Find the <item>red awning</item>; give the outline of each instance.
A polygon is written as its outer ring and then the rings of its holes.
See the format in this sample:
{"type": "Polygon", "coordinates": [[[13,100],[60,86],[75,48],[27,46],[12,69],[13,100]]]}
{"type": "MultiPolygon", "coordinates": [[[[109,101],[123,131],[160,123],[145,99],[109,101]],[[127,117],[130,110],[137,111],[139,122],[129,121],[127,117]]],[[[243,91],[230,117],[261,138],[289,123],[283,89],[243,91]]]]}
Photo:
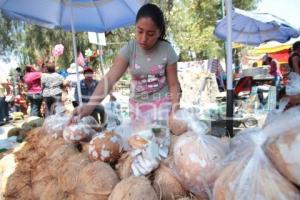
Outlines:
{"type": "Polygon", "coordinates": [[[278,62],[283,63],[288,63],[289,53],[289,49],[285,49],[277,52],[269,53],[270,56],[278,61],[278,62]]]}

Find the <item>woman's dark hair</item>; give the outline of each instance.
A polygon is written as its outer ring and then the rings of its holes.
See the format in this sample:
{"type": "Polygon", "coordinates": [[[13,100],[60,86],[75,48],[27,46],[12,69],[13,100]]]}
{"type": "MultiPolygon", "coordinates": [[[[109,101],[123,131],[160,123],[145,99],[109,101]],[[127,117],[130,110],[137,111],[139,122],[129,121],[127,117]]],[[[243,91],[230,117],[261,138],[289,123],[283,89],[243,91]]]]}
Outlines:
{"type": "Polygon", "coordinates": [[[146,18],[148,17],[152,19],[152,20],[160,30],[161,32],[159,39],[164,40],[166,33],[166,27],[163,13],[161,9],[157,6],[154,4],[149,4],[146,4],[140,8],[137,14],[136,19],[136,24],[140,18],[146,18]]]}

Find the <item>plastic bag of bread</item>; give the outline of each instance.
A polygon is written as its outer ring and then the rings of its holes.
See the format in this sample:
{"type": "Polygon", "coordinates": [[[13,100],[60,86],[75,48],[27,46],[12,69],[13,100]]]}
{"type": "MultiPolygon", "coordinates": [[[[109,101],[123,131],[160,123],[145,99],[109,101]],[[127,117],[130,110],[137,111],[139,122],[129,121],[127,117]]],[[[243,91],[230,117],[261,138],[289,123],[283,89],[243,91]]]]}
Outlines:
{"type": "Polygon", "coordinates": [[[287,178],[294,183],[300,186],[300,158],[299,154],[300,148],[300,122],[299,124],[300,116],[300,107],[294,107],[286,111],[279,117],[266,127],[268,136],[268,141],[265,147],[268,156],[271,160],[277,169],[287,178]]]}
{"type": "Polygon", "coordinates": [[[90,160],[100,160],[104,162],[114,163],[120,158],[122,151],[122,142],[121,138],[116,132],[112,131],[104,131],[96,136],[90,141],[88,151],[90,160]]]}
{"type": "Polygon", "coordinates": [[[300,150],[300,130],[298,129],[299,130],[295,130],[287,132],[281,135],[276,139],[274,140],[269,142],[266,146],[266,150],[267,154],[278,170],[287,178],[294,183],[300,186],[300,158],[299,154],[300,150]]]}
{"type": "Polygon", "coordinates": [[[82,119],[78,120],[77,121],[77,122],[66,127],[65,128],[63,131],[63,136],[66,142],[67,141],[68,143],[72,143],[76,144],[80,142],[89,142],[96,133],[96,132],[93,128],[93,124],[90,124],[86,121],[88,120],[84,121],[82,119]]]}
{"type": "Polygon", "coordinates": [[[226,163],[228,163],[217,179],[214,186],[213,195],[215,200],[251,200],[255,199],[264,200],[278,199],[285,200],[289,200],[293,199],[296,200],[300,199],[300,194],[296,187],[280,174],[275,168],[264,152],[263,147],[264,143],[266,142],[267,136],[261,129],[250,129],[235,136],[232,141],[232,151],[228,156],[226,163]]]}
{"type": "Polygon", "coordinates": [[[188,126],[190,130],[183,134],[178,137],[174,145],[173,153],[174,165],[173,170],[176,175],[183,186],[188,190],[194,193],[198,197],[204,199],[211,198],[212,194],[212,190],[214,182],[222,168],[222,160],[226,157],[229,150],[229,145],[223,141],[219,138],[210,135],[206,135],[208,128],[206,124],[196,120],[192,114],[188,113],[184,115],[186,120],[189,120],[188,126]]]}
{"type": "Polygon", "coordinates": [[[168,127],[166,125],[166,121],[151,121],[149,122],[143,121],[139,122],[135,122],[133,133],[128,140],[128,142],[132,149],[130,153],[133,159],[131,166],[134,176],[146,175],[158,167],[160,160],[167,157],[169,149],[170,141],[170,136],[168,127]]]}

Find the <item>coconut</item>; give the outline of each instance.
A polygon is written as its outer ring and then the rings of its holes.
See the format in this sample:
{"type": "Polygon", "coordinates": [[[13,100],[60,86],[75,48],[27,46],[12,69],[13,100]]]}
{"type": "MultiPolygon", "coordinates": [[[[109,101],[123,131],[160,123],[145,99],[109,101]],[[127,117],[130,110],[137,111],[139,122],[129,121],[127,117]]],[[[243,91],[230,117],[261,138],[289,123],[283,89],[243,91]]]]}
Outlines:
{"type": "Polygon", "coordinates": [[[186,192],[179,182],[172,174],[169,168],[162,163],[161,163],[158,169],[155,171],[154,176],[153,186],[156,192],[159,197],[159,199],[166,200],[177,199],[178,197],[182,197],[186,196],[186,192]]]}
{"type": "Polygon", "coordinates": [[[66,144],[59,146],[48,158],[46,162],[51,166],[49,169],[50,174],[54,177],[57,177],[62,174],[61,173],[60,171],[65,161],[72,156],[78,153],[78,152],[73,146],[66,144]]]}
{"type": "Polygon", "coordinates": [[[269,157],[277,169],[287,178],[294,183],[300,186],[300,159],[299,155],[300,145],[300,132],[298,131],[292,131],[282,134],[276,139],[270,142],[266,147],[266,151],[269,157]]]}
{"type": "Polygon", "coordinates": [[[169,127],[171,131],[174,135],[180,135],[186,132],[187,132],[188,128],[186,123],[178,119],[177,119],[173,116],[172,115],[169,119],[168,124],[169,122],[169,127]]]}
{"type": "Polygon", "coordinates": [[[61,199],[65,199],[65,196],[58,184],[58,183],[56,179],[52,179],[47,185],[44,189],[39,199],[42,200],[51,200],[55,199],[57,200],[61,199]]]}
{"type": "Polygon", "coordinates": [[[237,200],[244,199],[242,200],[265,199],[287,199],[300,199],[300,194],[298,190],[286,179],[282,175],[278,173],[265,156],[260,158],[256,162],[257,157],[253,157],[249,159],[238,160],[233,162],[226,167],[222,172],[216,181],[214,186],[213,193],[215,200],[237,200]]]}
{"type": "Polygon", "coordinates": [[[139,177],[131,176],[131,177],[124,179],[119,183],[116,185],[109,197],[109,200],[121,200],[119,199],[126,200],[142,200],[140,199],[147,200],[158,200],[158,198],[150,182],[147,178],[143,177],[139,177]]]}
{"type": "Polygon", "coordinates": [[[132,172],[131,165],[133,161],[133,159],[130,154],[129,152],[125,152],[127,153],[123,153],[116,166],[116,171],[120,179],[124,179],[127,178],[132,175],[132,172]]]}
{"type": "Polygon", "coordinates": [[[39,128],[32,129],[27,135],[26,140],[28,142],[33,146],[36,148],[43,137],[46,136],[45,131],[43,128],[39,127],[39,128]]]}
{"type": "Polygon", "coordinates": [[[56,138],[52,135],[46,134],[40,141],[37,146],[37,150],[44,153],[46,156],[50,156],[56,149],[65,144],[65,140],[61,137],[56,138]]]}
{"type": "Polygon", "coordinates": [[[20,199],[24,199],[24,197],[28,197],[29,200],[31,196],[31,191],[28,186],[30,185],[31,180],[30,175],[30,171],[28,171],[28,167],[22,167],[27,163],[21,162],[17,162],[15,157],[14,154],[9,154],[1,159],[0,164],[0,175],[1,179],[0,182],[1,186],[0,191],[4,198],[6,199],[13,198],[20,199]]]}
{"type": "Polygon", "coordinates": [[[107,200],[108,197],[112,190],[119,181],[119,179],[117,175],[113,169],[107,164],[103,162],[99,161],[95,161],[95,162],[88,163],[79,173],[78,181],[75,189],[72,195],[76,196],[77,199],[86,199],[85,196],[90,196],[90,199],[107,200]]]}
{"type": "Polygon", "coordinates": [[[41,195],[48,184],[50,182],[55,178],[49,173],[49,169],[51,166],[45,161],[47,161],[45,157],[39,161],[35,169],[33,169],[32,174],[32,193],[33,197],[38,199],[41,195]]]}
{"type": "Polygon", "coordinates": [[[226,155],[228,151],[228,146],[223,143],[220,139],[212,136],[206,135],[198,135],[192,132],[188,132],[180,136],[179,136],[174,146],[173,159],[174,157],[175,168],[178,175],[180,181],[185,188],[194,193],[201,198],[207,198],[207,192],[211,189],[218,174],[222,168],[222,162],[226,155]]]}
{"type": "Polygon", "coordinates": [[[121,155],[122,149],[122,140],[121,138],[116,132],[112,131],[106,131],[102,133],[93,138],[89,146],[89,156],[91,160],[100,160],[106,162],[113,163],[117,161],[121,155]]]}
{"type": "Polygon", "coordinates": [[[63,136],[66,142],[67,141],[69,143],[78,144],[80,141],[85,142],[89,142],[93,136],[94,135],[96,134],[95,130],[90,127],[90,126],[83,123],[79,123],[77,124],[73,124],[69,126],[66,127],[63,132],[63,136]]]}
{"type": "Polygon", "coordinates": [[[74,155],[69,158],[68,159],[62,167],[61,171],[61,175],[58,178],[58,182],[63,191],[65,191],[69,192],[73,191],[78,183],[79,171],[86,166],[89,162],[88,155],[84,153],[79,153],[74,155]]]}

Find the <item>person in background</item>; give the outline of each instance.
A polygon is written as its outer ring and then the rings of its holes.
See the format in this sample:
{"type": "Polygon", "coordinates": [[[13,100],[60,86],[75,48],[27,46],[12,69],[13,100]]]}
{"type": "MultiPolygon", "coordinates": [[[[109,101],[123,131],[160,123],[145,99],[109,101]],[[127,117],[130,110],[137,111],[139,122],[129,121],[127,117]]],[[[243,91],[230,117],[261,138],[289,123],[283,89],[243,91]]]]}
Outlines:
{"type": "Polygon", "coordinates": [[[27,98],[29,101],[31,106],[30,115],[31,116],[37,116],[41,117],[41,106],[43,98],[42,97],[42,93],[41,80],[42,72],[39,70],[42,69],[36,66],[27,65],[25,68],[25,70],[24,81],[27,86],[27,98]]]}
{"type": "Polygon", "coordinates": [[[41,73],[46,73],[46,69],[47,70],[45,66],[44,61],[42,58],[36,58],[35,61],[35,66],[34,67],[35,69],[39,69],[39,71],[43,72],[41,73]]]}
{"type": "Polygon", "coordinates": [[[252,65],[253,69],[254,68],[258,67],[258,63],[256,62],[255,61],[252,65]]]}
{"type": "Polygon", "coordinates": [[[293,72],[295,72],[300,75],[300,41],[298,41],[294,43],[292,48],[292,52],[290,56],[289,57],[288,61],[290,69],[293,72]]]}
{"type": "Polygon", "coordinates": [[[107,113],[107,128],[114,128],[119,125],[121,124],[121,107],[120,103],[117,102],[117,99],[113,93],[110,93],[109,96],[110,96],[109,103],[108,101],[105,105],[105,110],[107,113]]]}
{"type": "Polygon", "coordinates": [[[42,92],[43,97],[46,105],[46,109],[45,114],[46,117],[55,113],[55,106],[62,103],[61,100],[64,83],[64,79],[60,74],[56,73],[55,68],[55,64],[50,62],[46,64],[47,73],[44,73],[41,78],[42,92]]]}
{"type": "Polygon", "coordinates": [[[207,68],[208,72],[215,74],[219,90],[220,92],[221,90],[221,92],[225,90],[225,86],[223,81],[223,77],[224,71],[219,60],[220,59],[212,58],[214,59],[209,59],[207,63],[207,68]]]}
{"type": "MultiPolygon", "coordinates": [[[[131,75],[131,92],[129,102],[129,112],[132,120],[157,120],[168,119],[168,117],[172,117],[176,110],[180,109],[180,86],[177,74],[177,65],[178,57],[170,43],[164,39],[166,30],[165,22],[163,13],[160,8],[153,4],[148,3],[141,7],[137,13],[135,27],[135,39],[130,41],[122,47],[112,66],[109,71],[102,79],[99,83],[89,102],[81,106],[74,110],[73,115],[81,117],[91,114],[94,109],[110,92],[113,86],[125,73],[128,68],[131,75]]],[[[70,121],[75,121],[74,116],[70,121]]]]}
{"type": "MultiPolygon", "coordinates": [[[[84,78],[84,79],[80,81],[81,97],[82,103],[88,103],[98,84],[98,81],[94,79],[94,72],[92,68],[88,67],[86,67],[83,72],[84,78]]],[[[100,123],[102,124],[105,123],[105,116],[104,107],[100,104],[96,106],[91,115],[100,123]],[[98,115],[99,113],[99,117],[98,115]],[[100,121],[99,119],[100,117],[100,121]]],[[[80,104],[77,86],[76,84],[75,93],[75,107],[76,107],[80,104]]]]}
{"type": "MultiPolygon", "coordinates": [[[[76,67],[76,63],[72,63],[68,69],[67,68],[68,76],[66,78],[67,85],[68,91],[68,97],[69,99],[72,103],[74,107],[77,107],[78,105],[78,103],[76,103],[75,96],[75,89],[77,86],[77,78],[76,67]]],[[[80,81],[84,79],[84,77],[82,73],[83,72],[83,68],[80,66],[78,66],[79,78],[80,81]]]]}
{"type": "Polygon", "coordinates": [[[7,90],[8,86],[7,82],[4,78],[0,77],[0,125],[2,125],[9,121],[9,107],[7,101],[5,99],[6,95],[8,92],[7,90]]]}
{"type": "Polygon", "coordinates": [[[273,83],[273,84],[276,88],[276,106],[278,106],[279,94],[279,93],[281,86],[280,87],[281,79],[283,78],[282,74],[280,70],[280,66],[277,60],[275,59],[274,59],[268,55],[267,55],[265,56],[264,57],[263,64],[269,65],[269,74],[273,76],[274,76],[273,83]]]}

